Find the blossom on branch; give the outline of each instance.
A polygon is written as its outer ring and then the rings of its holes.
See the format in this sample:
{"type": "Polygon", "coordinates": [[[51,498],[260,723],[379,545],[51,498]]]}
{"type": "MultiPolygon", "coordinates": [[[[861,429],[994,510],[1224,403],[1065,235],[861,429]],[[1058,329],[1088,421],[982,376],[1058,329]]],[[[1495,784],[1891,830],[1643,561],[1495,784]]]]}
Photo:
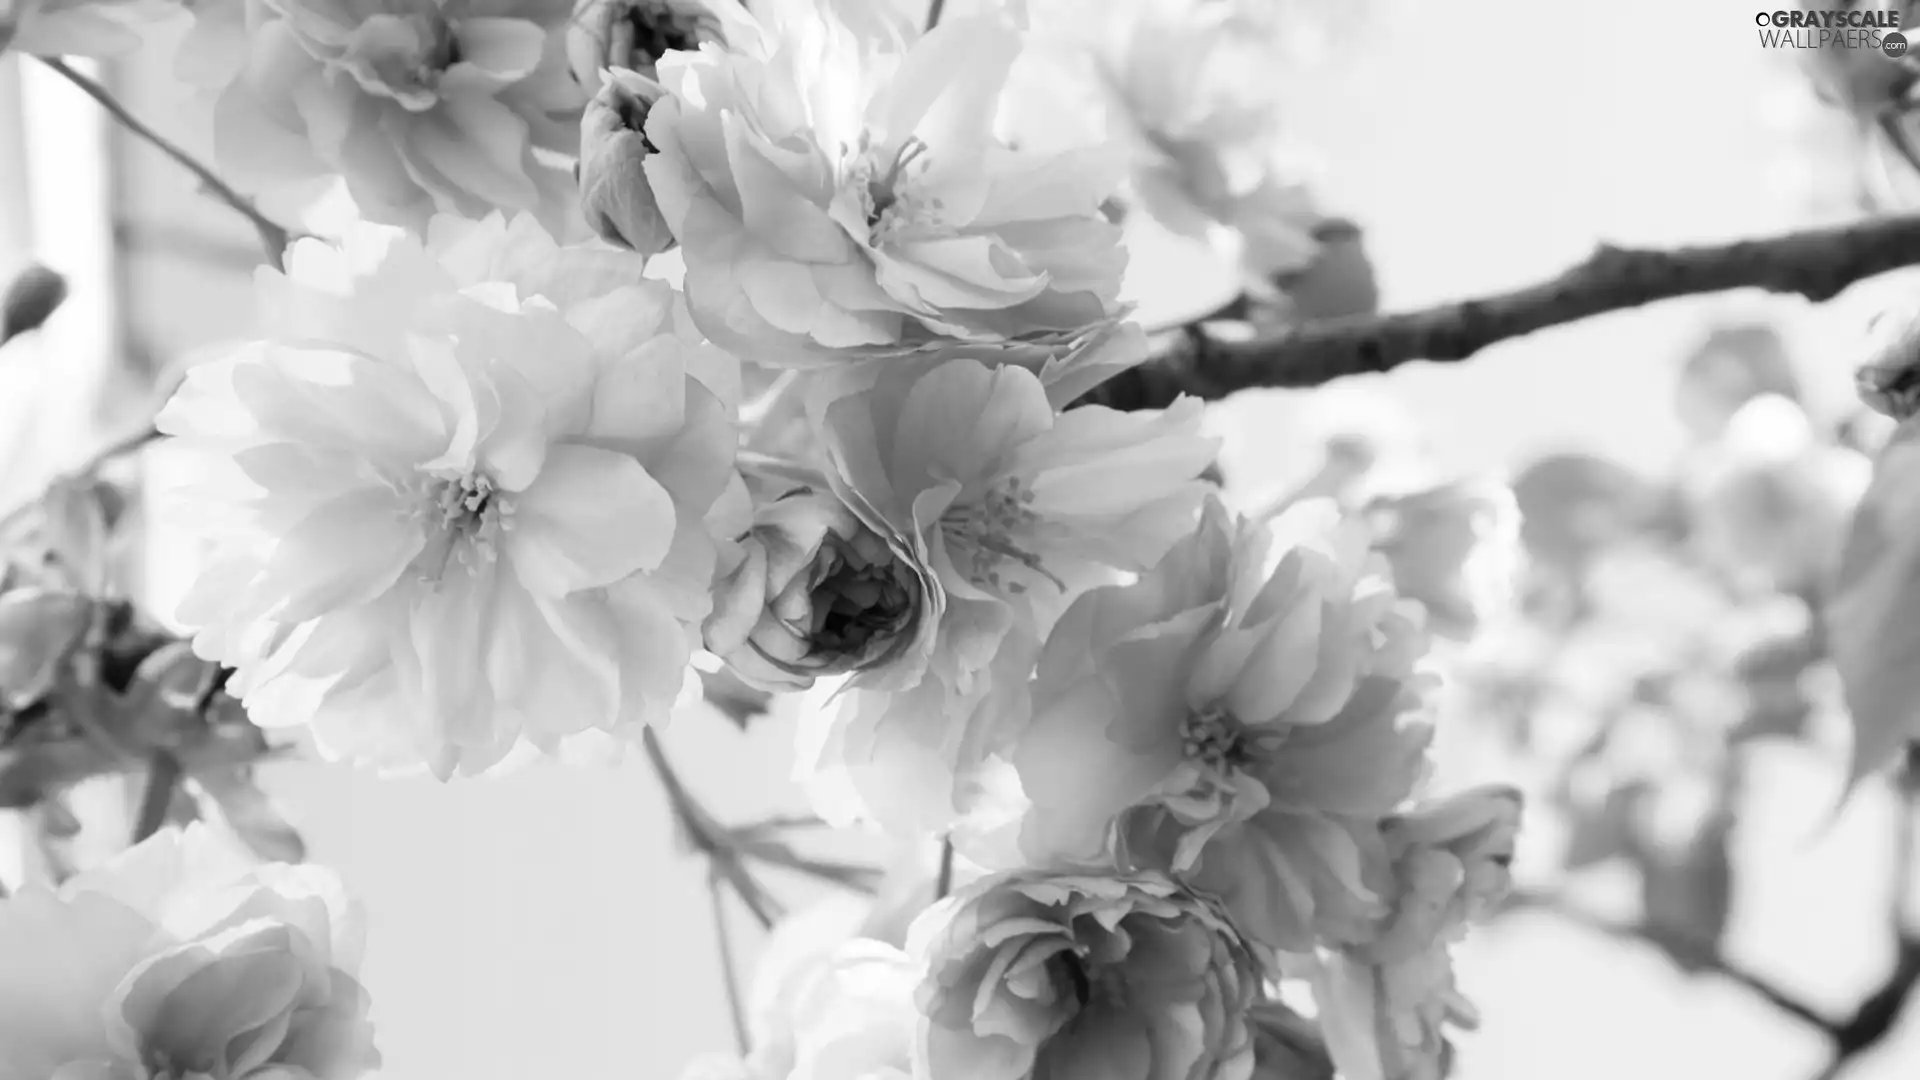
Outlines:
{"type": "Polygon", "coordinates": [[[421,232],[433,214],[447,211],[476,219],[494,210],[535,213],[547,228],[565,239],[579,229],[569,159],[578,151],[580,110],[588,95],[569,76],[563,43],[569,0],[488,0],[473,4],[442,5],[434,0],[381,0],[359,5],[341,0],[210,0],[195,6],[196,23],[180,58],[182,77],[214,92],[215,157],[221,174],[246,191],[318,194],[338,175],[366,219],[421,232]]]}
{"type": "Polygon", "coordinates": [[[253,865],[202,826],[161,832],[102,867],[71,879],[58,892],[34,885],[0,902],[0,1058],[0,1080],[138,1080],[151,1076],[356,1078],[379,1066],[365,992],[355,978],[364,919],[332,873],[314,866],[253,865]]]}
{"type": "Polygon", "coordinates": [[[782,366],[820,367],[898,353],[937,340],[998,343],[1048,335],[1073,335],[1114,319],[1124,255],[1117,231],[1098,210],[1120,179],[1120,159],[1104,147],[1041,153],[1009,146],[996,127],[1008,73],[1023,47],[1023,33],[1001,14],[950,18],[922,37],[907,23],[861,5],[797,0],[756,10],[755,31],[663,58],[657,71],[670,94],[651,109],[645,133],[659,151],[645,162],[655,197],[686,256],[688,298],[704,332],[744,357],[782,366]]]}
{"type": "Polygon", "coordinates": [[[736,27],[748,21],[745,9],[735,0],[578,0],[566,36],[566,50],[574,79],[590,93],[601,86],[606,69],[624,69],[652,79],[658,61],[669,51],[693,51],[708,42],[725,43],[736,27]]]}
{"type": "Polygon", "coordinates": [[[1509,870],[1521,818],[1522,798],[1516,789],[1494,786],[1474,789],[1422,805],[1383,822],[1379,836],[1391,865],[1391,912],[1310,968],[1328,1046],[1346,1080],[1442,1080],[1452,1051],[1445,1037],[1448,1025],[1470,1030],[1478,1024],[1478,1014],[1456,987],[1449,949],[1474,922],[1494,912],[1512,884],[1509,870]]]}
{"type": "Polygon", "coordinates": [[[1039,661],[1030,723],[1009,751],[1029,804],[1020,827],[1020,849],[1033,863],[1161,869],[1219,897],[1250,937],[1273,948],[1301,950],[1327,928],[1378,915],[1382,901],[1370,885],[1371,836],[1378,820],[1408,798],[1424,771],[1430,728],[1425,715],[1430,676],[1415,669],[1427,645],[1417,606],[1399,600],[1364,527],[1322,502],[1303,504],[1277,520],[1278,544],[1261,526],[1235,523],[1211,501],[1201,527],[1134,584],[1095,589],[1082,596],[1057,624],[1039,661]]]}
{"type": "Polygon", "coordinates": [[[910,931],[909,951],[926,972],[916,1000],[923,1016],[914,1046],[916,1076],[929,1080],[1016,1080],[1069,1076],[1125,1076],[1151,1080],[1247,1080],[1256,1054],[1248,1014],[1259,991],[1262,971],[1253,951],[1212,904],[1161,876],[1058,876],[1028,872],[983,879],[923,914],[910,931]]]}
{"type": "MultiPolygon", "coordinates": [[[[1198,402],[1183,401],[1162,412],[1123,413],[1097,406],[1054,412],[1039,377],[1023,368],[956,359],[919,376],[910,366],[888,369],[867,389],[828,404],[821,426],[832,492],[886,548],[888,582],[919,595],[874,594],[883,601],[868,616],[906,644],[858,671],[820,721],[811,769],[846,780],[866,815],[898,831],[943,827],[952,818],[969,770],[990,749],[991,729],[1017,726],[1035,647],[1075,594],[1124,572],[1144,571],[1191,529],[1206,487],[1197,478],[1217,452],[1217,440],[1201,435],[1198,402]]],[[[813,610],[845,600],[814,591],[813,610]]]]}
{"type": "Polygon", "coordinates": [[[437,219],[426,246],[383,229],[355,233],[341,250],[310,240],[294,246],[288,276],[262,271],[260,292],[275,337],[193,370],[157,422],[194,460],[201,482],[183,492],[212,548],[179,612],[201,655],[237,667],[230,686],[261,725],[309,725],[323,754],[395,767],[426,763],[441,777],[495,765],[523,738],[544,751],[586,728],[623,733],[666,716],[682,686],[716,560],[708,519],[734,477],[736,364],[697,336],[671,288],[639,280],[631,254],[559,247],[528,217],[479,222],[437,219]]]}

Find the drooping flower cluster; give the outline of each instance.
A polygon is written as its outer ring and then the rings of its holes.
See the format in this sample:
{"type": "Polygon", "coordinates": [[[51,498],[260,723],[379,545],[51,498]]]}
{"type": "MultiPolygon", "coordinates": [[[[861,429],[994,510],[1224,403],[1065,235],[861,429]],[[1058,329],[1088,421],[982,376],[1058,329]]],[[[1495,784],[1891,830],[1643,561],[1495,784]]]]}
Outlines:
{"type": "Polygon", "coordinates": [[[311,866],[250,865],[203,827],[159,833],[98,870],[73,878],[57,891],[34,885],[0,903],[0,1049],[0,1080],[80,1077],[124,1080],[182,1076],[249,1078],[304,1077],[354,1080],[379,1066],[366,994],[354,977],[364,931],[360,914],[331,873],[311,866]]]}
{"type": "MultiPolygon", "coordinates": [[[[858,0],[542,0],[488,5],[227,1],[199,7],[188,58],[215,88],[218,154],[253,191],[340,178],[370,221],[334,242],[303,238],[258,282],[263,339],[191,371],[157,422],[191,480],[177,495],[204,550],[179,619],[259,724],[305,729],[325,756],[450,776],[487,772],[524,748],[558,754],[580,735],[628,735],[667,719],[697,669],[736,689],[818,693],[797,731],[801,778],[824,817],[865,823],[907,843],[942,834],[973,867],[957,892],[917,878],[865,932],[785,968],[762,988],[751,1053],[702,1065],[700,1076],[758,1080],[1006,1080],[1113,1073],[1151,1080],[1426,1077],[1446,1053],[1443,1027],[1471,1019],[1452,983],[1445,946],[1501,886],[1519,804],[1497,795],[1415,812],[1430,741],[1426,615],[1469,633],[1481,598],[1459,580],[1505,507],[1480,489],[1433,489],[1356,508],[1307,499],[1273,521],[1235,518],[1203,479],[1219,450],[1194,399],[1132,412],[1080,400],[1147,356],[1148,338],[1119,300],[1126,253],[1113,215],[1121,190],[1177,231],[1232,240],[1257,277],[1295,270],[1315,254],[1314,212],[1277,157],[1273,101],[1246,88],[1274,26],[1249,3],[1132,0],[1075,53],[1111,121],[1061,145],[1025,134],[1015,73],[1031,40],[1024,3],[983,3],[925,29],[901,7],[858,0]],[[1318,980],[1326,1036],[1282,1001],[1281,978],[1318,980]],[[1363,969],[1372,997],[1331,997],[1328,978],[1363,969]],[[684,291],[654,279],[653,256],[684,260],[684,291]]],[[[143,1069],[245,1075],[273,1041],[247,1029],[214,1057],[176,1043],[134,1060],[143,1069]]]]}

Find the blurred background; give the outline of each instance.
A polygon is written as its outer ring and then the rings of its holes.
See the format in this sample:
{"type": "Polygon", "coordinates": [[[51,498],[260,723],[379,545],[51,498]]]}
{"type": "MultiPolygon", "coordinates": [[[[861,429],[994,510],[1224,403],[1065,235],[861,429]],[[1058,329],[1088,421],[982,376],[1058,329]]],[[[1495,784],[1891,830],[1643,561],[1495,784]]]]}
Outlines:
{"type": "MultiPolygon", "coordinates": [[[[1546,331],[1447,367],[1419,365],[1310,392],[1249,392],[1211,410],[1231,498],[1251,509],[1320,471],[1332,436],[1365,438],[1382,458],[1449,475],[1505,477],[1519,487],[1538,561],[1519,612],[1455,655],[1438,785],[1514,779],[1535,798],[1518,869],[1523,902],[1464,947],[1463,980],[1486,1024],[1462,1042],[1458,1075],[1475,1080],[1734,1077],[1805,1080],[1826,1074],[1833,1041],[1766,991],[1843,1024],[1901,963],[1895,928],[1914,885],[1909,803],[1894,781],[1870,780],[1840,809],[1847,745],[1827,672],[1797,657],[1814,631],[1798,570],[1800,525],[1827,519],[1765,484],[1740,488],[1726,477],[1809,469],[1813,503],[1848,488],[1865,434],[1852,417],[1851,345],[1870,312],[1920,281],[1890,274],[1824,305],[1744,293],[1673,301],[1546,331]],[[1731,412],[1757,389],[1790,407],[1731,412]]],[[[1289,124],[1317,156],[1322,199],[1360,224],[1389,311],[1521,287],[1573,265],[1599,243],[1676,247],[1854,219],[1897,199],[1846,114],[1820,102],[1791,52],[1760,47],[1750,0],[1618,0],[1602,7],[1507,0],[1376,0],[1316,22],[1292,71],[1289,124]]],[[[319,860],[338,869],[375,919],[366,969],[391,1080],[672,1077],[691,1056],[731,1045],[700,862],[681,848],[654,777],[639,758],[611,766],[534,766],[476,783],[384,778],[296,761],[269,765],[264,780],[319,860]]],[[[0,506],[23,497],[143,419],[161,373],[249,332],[253,234],[155,151],[110,127],[94,104],[32,61],[0,57],[0,280],[35,259],[67,276],[73,297],[41,332],[0,351],[0,506]]],[[[709,709],[688,710],[663,737],[690,785],[729,821],[797,810],[788,718],[777,711],[744,734],[709,709]]],[[[206,149],[162,50],[97,71],[135,112],[190,148],[206,149]]],[[[1129,286],[1151,316],[1204,274],[1208,255],[1165,237],[1141,236],[1129,286]]],[[[1843,1070],[1859,1080],[1920,1074],[1920,1008],[1887,1009],[1888,1033],[1843,1070]]],[[[143,586],[161,606],[178,591],[179,539],[157,536],[143,586]]],[[[780,880],[781,895],[797,908],[824,887],[780,880]]],[[[747,963],[758,938],[740,921],[747,963]]]]}

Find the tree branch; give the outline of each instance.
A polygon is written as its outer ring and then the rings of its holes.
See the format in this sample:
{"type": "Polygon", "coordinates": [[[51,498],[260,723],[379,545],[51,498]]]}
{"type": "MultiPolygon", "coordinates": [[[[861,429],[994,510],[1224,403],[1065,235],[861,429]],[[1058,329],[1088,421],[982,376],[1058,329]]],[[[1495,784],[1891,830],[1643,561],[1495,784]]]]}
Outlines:
{"type": "Polygon", "coordinates": [[[1203,321],[1158,334],[1150,362],[1114,378],[1088,396],[1087,400],[1123,409],[1160,408],[1182,393],[1216,400],[1241,390],[1265,387],[1310,387],[1350,375],[1387,372],[1409,361],[1453,362],[1467,359],[1490,345],[1546,328],[1665,299],[1752,287],[1824,302],[1861,279],[1920,262],[1920,215],[1908,215],[1718,245],[1662,250],[1625,249],[1604,244],[1582,263],[1545,282],[1515,291],[1407,313],[1319,320],[1268,330],[1240,321],[1203,321]]]}
{"type": "Polygon", "coordinates": [[[103,86],[56,57],[38,57],[41,61],[99,104],[131,133],[144,140],[193,174],[208,192],[247,218],[257,231],[270,261],[276,266],[284,266],[284,254],[291,238],[289,231],[260,212],[249,199],[237,192],[208,167],[135,116],[103,86]]]}

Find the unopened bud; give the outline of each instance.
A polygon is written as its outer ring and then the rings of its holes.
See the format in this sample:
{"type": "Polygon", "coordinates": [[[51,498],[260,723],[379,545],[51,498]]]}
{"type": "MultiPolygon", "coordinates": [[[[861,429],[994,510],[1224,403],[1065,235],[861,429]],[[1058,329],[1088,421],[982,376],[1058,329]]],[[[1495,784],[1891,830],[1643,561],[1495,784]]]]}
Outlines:
{"type": "Polygon", "coordinates": [[[1897,420],[1904,420],[1920,410],[1920,310],[1910,304],[1882,312],[1869,323],[1866,360],[1855,372],[1857,392],[1865,405],[1897,420]]]}
{"type": "MultiPolygon", "coordinates": [[[[53,270],[37,264],[26,268],[10,283],[0,304],[0,344],[40,327],[66,299],[68,290],[65,280],[53,270]]],[[[0,21],[0,48],[4,48],[7,31],[4,23],[0,21]]]]}
{"type": "Polygon", "coordinates": [[[594,91],[601,86],[607,69],[627,69],[652,78],[659,58],[669,51],[694,51],[704,42],[724,40],[724,28],[739,9],[732,0],[598,0],[578,0],[566,39],[566,51],[573,76],[582,86],[594,91]]]}
{"type": "Polygon", "coordinates": [[[644,170],[645,159],[656,150],[644,133],[646,116],[665,91],[649,78],[629,70],[610,69],[606,81],[583,111],[580,181],[583,214],[601,238],[645,255],[658,255],[677,244],[659,208],[644,170]]]}

